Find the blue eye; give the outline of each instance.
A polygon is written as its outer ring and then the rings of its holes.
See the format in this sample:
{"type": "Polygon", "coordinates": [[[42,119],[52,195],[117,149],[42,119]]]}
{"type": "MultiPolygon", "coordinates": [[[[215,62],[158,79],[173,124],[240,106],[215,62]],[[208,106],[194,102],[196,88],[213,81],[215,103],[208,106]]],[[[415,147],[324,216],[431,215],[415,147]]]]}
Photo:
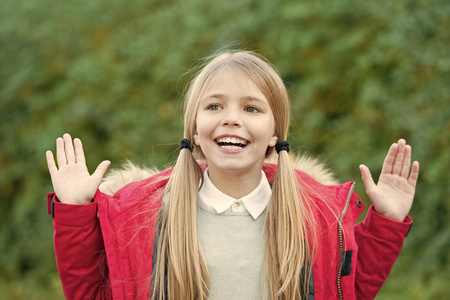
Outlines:
{"type": "Polygon", "coordinates": [[[252,113],[256,113],[261,111],[257,108],[252,106],[248,106],[250,107],[246,107],[244,110],[247,112],[252,113]]]}

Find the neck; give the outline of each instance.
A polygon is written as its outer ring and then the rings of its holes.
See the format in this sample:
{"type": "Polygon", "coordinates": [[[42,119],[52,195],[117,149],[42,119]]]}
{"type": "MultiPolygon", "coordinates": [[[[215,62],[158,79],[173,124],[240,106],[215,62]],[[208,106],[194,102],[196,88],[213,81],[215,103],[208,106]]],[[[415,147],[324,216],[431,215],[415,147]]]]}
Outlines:
{"type": "Polygon", "coordinates": [[[261,169],[253,171],[249,174],[248,172],[242,174],[222,172],[209,167],[208,170],[208,175],[212,183],[222,192],[233,198],[238,199],[249,194],[251,192],[258,186],[261,180],[261,169]]]}

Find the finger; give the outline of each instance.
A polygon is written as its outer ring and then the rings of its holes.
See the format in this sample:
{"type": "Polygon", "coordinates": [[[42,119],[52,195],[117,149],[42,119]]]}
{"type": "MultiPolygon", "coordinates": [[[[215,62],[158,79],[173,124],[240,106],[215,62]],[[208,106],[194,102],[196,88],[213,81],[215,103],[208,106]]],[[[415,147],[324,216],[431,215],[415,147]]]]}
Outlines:
{"type": "Polygon", "coordinates": [[[419,163],[418,161],[414,161],[409,179],[408,178],[408,183],[413,187],[415,188],[416,186],[417,181],[419,173],[419,163]]]}
{"type": "Polygon", "coordinates": [[[362,164],[359,167],[360,169],[363,182],[364,185],[366,190],[367,196],[368,194],[370,198],[370,195],[376,186],[373,180],[372,176],[368,167],[362,164]]]}
{"type": "Polygon", "coordinates": [[[405,178],[408,178],[409,173],[411,164],[411,147],[410,145],[406,145],[405,147],[403,163],[402,168],[400,175],[401,176],[405,178]]]}
{"type": "Polygon", "coordinates": [[[57,159],[58,167],[61,168],[62,166],[67,164],[67,163],[64,146],[64,140],[60,137],[56,140],[57,148],[57,159]]]}
{"type": "Polygon", "coordinates": [[[394,163],[398,148],[398,144],[397,143],[393,143],[395,144],[392,144],[384,161],[382,169],[381,174],[386,173],[391,174],[392,172],[393,167],[394,163]]]}
{"type": "Polygon", "coordinates": [[[63,135],[65,149],[65,153],[67,161],[67,163],[75,163],[75,156],[73,144],[72,139],[70,135],[66,133],[66,134],[63,135]]]}
{"type": "Polygon", "coordinates": [[[86,164],[85,159],[85,157],[81,140],[77,138],[74,139],[75,155],[75,159],[77,164],[81,164],[85,165],[86,164]]]}
{"type": "Polygon", "coordinates": [[[49,171],[51,178],[56,171],[57,173],[57,168],[55,163],[53,153],[51,151],[47,151],[46,154],[46,158],[49,171]]]}
{"type": "Polygon", "coordinates": [[[101,162],[95,171],[92,175],[94,177],[96,177],[101,180],[104,176],[107,170],[111,163],[110,161],[104,161],[102,162],[101,162]]]}
{"type": "Polygon", "coordinates": [[[393,167],[392,174],[399,175],[400,175],[402,169],[403,163],[404,153],[405,145],[406,143],[404,139],[400,139],[398,142],[398,148],[397,155],[396,155],[393,167]]]}

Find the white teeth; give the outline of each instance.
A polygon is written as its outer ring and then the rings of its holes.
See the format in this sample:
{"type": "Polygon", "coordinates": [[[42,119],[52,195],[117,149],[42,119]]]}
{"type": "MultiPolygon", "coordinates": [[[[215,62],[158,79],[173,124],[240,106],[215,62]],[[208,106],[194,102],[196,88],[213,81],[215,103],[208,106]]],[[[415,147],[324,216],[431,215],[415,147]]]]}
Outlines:
{"type": "Polygon", "coordinates": [[[241,144],[247,144],[247,141],[245,140],[233,137],[225,137],[227,138],[223,138],[217,139],[218,144],[219,143],[224,143],[241,144]]]}
{"type": "Polygon", "coordinates": [[[232,145],[223,145],[225,146],[221,146],[221,148],[230,149],[241,149],[241,147],[232,145]]]}

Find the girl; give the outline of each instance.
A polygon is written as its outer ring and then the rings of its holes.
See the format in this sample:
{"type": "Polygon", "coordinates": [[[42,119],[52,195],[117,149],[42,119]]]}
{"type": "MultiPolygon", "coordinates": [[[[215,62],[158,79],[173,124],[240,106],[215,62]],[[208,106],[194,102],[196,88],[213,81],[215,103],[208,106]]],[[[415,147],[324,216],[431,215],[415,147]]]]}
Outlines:
{"type": "Polygon", "coordinates": [[[402,139],[392,145],[385,159],[378,184],[374,183],[367,166],[360,166],[363,181],[372,204],[364,221],[354,226],[356,220],[365,207],[354,191],[352,182],[339,185],[324,185],[310,177],[311,167],[303,171],[295,170],[288,154],[289,147],[286,141],[290,117],[288,96],[281,78],[265,60],[250,52],[237,51],[223,53],[211,59],[192,81],[186,97],[184,138],[180,144],[180,153],[174,168],[128,184],[118,190],[111,185],[124,174],[115,172],[98,188],[111,162],[103,161],[91,176],[87,170],[81,141],[66,134],[57,140],[57,169],[52,152],[47,151],[47,161],[55,192],[48,195],[49,211],[53,215],[55,255],[64,293],[68,299],[360,299],[373,299],[387,277],[399,253],[412,221],[407,215],[412,204],[419,168],[418,162],[411,163],[411,147],[402,139]],[[278,164],[270,164],[265,161],[275,149],[278,154],[278,164]]]}

